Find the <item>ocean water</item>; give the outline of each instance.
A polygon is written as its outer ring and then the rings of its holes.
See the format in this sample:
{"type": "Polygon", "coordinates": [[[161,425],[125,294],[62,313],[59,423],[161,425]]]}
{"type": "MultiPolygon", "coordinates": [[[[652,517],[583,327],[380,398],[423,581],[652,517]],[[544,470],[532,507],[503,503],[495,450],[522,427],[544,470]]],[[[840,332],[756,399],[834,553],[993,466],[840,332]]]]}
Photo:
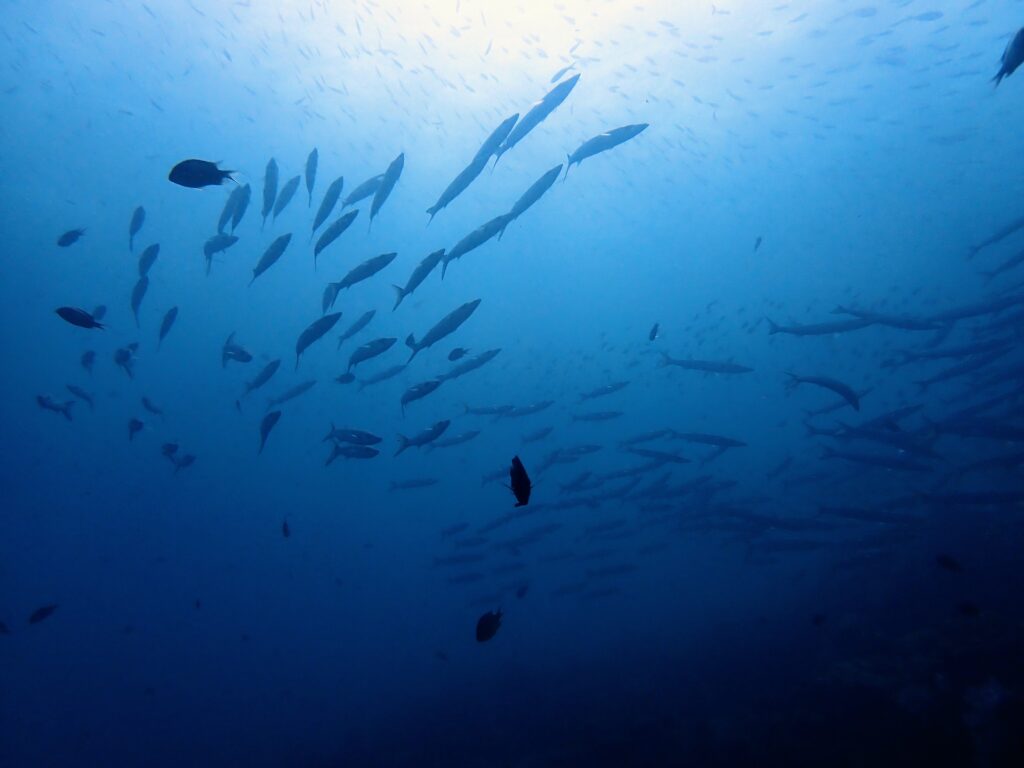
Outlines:
{"type": "Polygon", "coordinates": [[[1024,17],[1021,0],[582,1],[59,2],[7,0],[0,11],[2,294],[0,625],[0,766],[1007,766],[1024,764],[1024,351],[1023,73],[991,82],[1024,17]],[[559,178],[496,236],[433,272],[395,308],[395,292],[423,259],[509,211],[533,183],[561,163],[559,178]],[[313,261],[315,239],[343,214],[341,201],[312,238],[312,222],[330,182],[343,176],[342,200],[402,156],[405,164],[378,191],[349,207],[355,221],[313,261]],[[377,273],[337,294],[338,322],[296,360],[296,339],[323,315],[322,292],[372,256],[398,254],[377,273]],[[514,147],[482,156],[478,177],[431,220],[426,212],[503,121],[518,113],[514,147]],[[252,197],[226,251],[203,258],[230,196],[248,184],[252,197]],[[219,163],[233,178],[198,189],[170,182],[170,170],[186,158],[219,163]],[[299,175],[295,198],[263,220],[267,162],[274,158],[281,187],[299,175]],[[477,299],[480,305],[450,333],[410,358],[409,335],[418,343],[452,310],[477,299]],[[583,142],[615,128],[648,125],[636,135],[564,169],[583,142]],[[513,456],[521,458],[533,491],[523,507],[507,486],[513,456]],[[378,338],[396,342],[342,380],[354,351],[378,338]],[[74,326],[54,310],[102,307],[101,329],[74,326]],[[292,234],[281,258],[253,280],[253,270],[274,239],[292,234]],[[446,421],[437,444],[399,450],[406,439],[446,421]],[[530,129],[527,114],[552,90],[564,98],[530,129]],[[330,439],[333,428],[367,431],[363,447],[330,439]],[[440,378],[437,390],[402,406],[403,392],[440,378]],[[371,309],[370,324],[339,346],[338,336],[371,309]],[[459,376],[452,369],[493,349],[493,359],[459,376]],[[273,360],[281,364],[266,383],[242,395],[273,360]],[[271,400],[308,381],[313,388],[277,406],[271,400]],[[478,640],[477,627],[501,613],[496,634],[478,640]],[[129,247],[130,220],[139,206],[146,214],[129,247]],[[160,246],[141,286],[144,250],[160,246]],[[365,382],[406,362],[392,379],[365,382]]]}

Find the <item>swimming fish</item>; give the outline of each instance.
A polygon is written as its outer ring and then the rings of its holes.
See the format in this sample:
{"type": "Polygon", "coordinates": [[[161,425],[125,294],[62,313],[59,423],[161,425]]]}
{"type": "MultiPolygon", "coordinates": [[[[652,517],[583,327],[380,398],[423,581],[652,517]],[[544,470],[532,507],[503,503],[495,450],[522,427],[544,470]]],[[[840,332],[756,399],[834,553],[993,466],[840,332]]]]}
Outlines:
{"type": "Polygon", "coordinates": [[[354,204],[375,194],[383,180],[385,174],[380,174],[364,181],[353,190],[345,199],[342,204],[342,209],[354,204]]]}
{"type": "Polygon", "coordinates": [[[318,239],[314,251],[314,266],[315,268],[318,255],[337,239],[340,235],[346,231],[358,215],[358,210],[354,210],[344,214],[326,228],[318,239]]]}
{"type": "Polygon", "coordinates": [[[501,625],[502,611],[498,610],[497,612],[488,612],[482,615],[477,622],[475,635],[477,642],[484,642],[488,641],[494,637],[501,625]]]}
{"type": "Polygon", "coordinates": [[[450,425],[450,420],[442,420],[423,430],[411,439],[401,434],[398,435],[399,443],[399,447],[394,456],[398,456],[410,447],[422,447],[432,442],[440,437],[450,425]]]}
{"type": "Polygon", "coordinates": [[[324,438],[322,442],[332,440],[336,442],[342,442],[357,445],[369,446],[379,444],[382,440],[382,438],[372,433],[362,430],[347,428],[336,428],[333,422],[331,422],[330,430],[324,438]]]}
{"type": "Polygon", "coordinates": [[[396,310],[406,296],[411,295],[441,261],[445,253],[445,249],[440,249],[429,254],[419,263],[407,281],[405,287],[396,285],[392,286],[396,293],[396,300],[392,310],[396,310]]]}
{"type": "Polygon", "coordinates": [[[129,441],[132,441],[137,433],[143,429],[144,423],[140,420],[133,417],[128,421],[128,433],[129,441]]]}
{"type": "Polygon", "coordinates": [[[278,175],[278,167],[275,159],[271,158],[268,162],[265,170],[263,192],[263,203],[261,212],[264,226],[266,219],[273,209],[274,204],[277,193],[278,175]]]}
{"type": "Polygon", "coordinates": [[[146,217],[146,213],[144,207],[138,205],[133,212],[129,226],[129,248],[131,253],[133,251],[135,235],[140,231],[144,223],[146,217]]]}
{"type": "Polygon", "coordinates": [[[316,379],[303,382],[293,386],[277,397],[272,398],[268,401],[267,410],[277,406],[296,398],[306,393],[316,384],[316,379]]]}
{"type": "Polygon", "coordinates": [[[232,210],[231,223],[231,229],[233,233],[241,221],[247,209],[251,199],[252,190],[250,184],[245,184],[240,189],[238,198],[232,210]]]}
{"type": "Polygon", "coordinates": [[[145,248],[138,260],[138,273],[140,277],[145,277],[155,262],[159,254],[160,248],[160,244],[151,244],[145,248]]]}
{"type": "Polygon", "coordinates": [[[242,363],[249,363],[252,359],[252,355],[240,345],[234,342],[235,332],[232,332],[226,340],[222,348],[222,367],[226,367],[226,363],[230,360],[242,363]]]}
{"type": "Polygon", "coordinates": [[[400,401],[402,414],[404,415],[406,405],[427,396],[441,386],[442,382],[440,379],[433,379],[412,386],[405,391],[401,397],[400,401]]]}
{"type": "Polygon", "coordinates": [[[532,484],[522,462],[518,456],[514,456],[512,460],[510,471],[510,487],[516,499],[516,507],[524,506],[528,504],[532,490],[532,484]]]}
{"type": "Polygon", "coordinates": [[[566,169],[566,176],[573,165],[578,165],[584,160],[597,154],[611,149],[638,135],[650,125],[646,123],[623,126],[607,131],[586,141],[572,153],[568,157],[566,169]]]}
{"type": "Polygon", "coordinates": [[[168,178],[172,183],[189,188],[202,188],[208,186],[219,186],[226,180],[234,181],[230,175],[236,171],[223,170],[219,169],[216,163],[197,159],[187,159],[174,166],[169,173],[168,178]]]}
{"type": "Polygon", "coordinates": [[[275,359],[265,365],[252,381],[246,383],[246,388],[242,396],[243,398],[253,391],[261,387],[265,384],[275,375],[279,368],[281,363],[281,359],[275,359]]]}
{"type": "Polygon", "coordinates": [[[271,411],[265,415],[261,421],[259,430],[260,434],[260,441],[258,454],[261,454],[265,446],[267,438],[274,427],[277,423],[281,416],[281,411],[271,411]]]}
{"type": "Polygon", "coordinates": [[[289,233],[280,236],[273,241],[261,257],[253,271],[253,276],[250,285],[281,257],[290,242],[292,235],[289,233]]]}
{"type": "Polygon", "coordinates": [[[114,358],[115,364],[122,368],[131,380],[133,377],[133,368],[135,361],[135,352],[138,346],[138,343],[132,343],[125,347],[119,348],[115,351],[114,358]]]}
{"type": "Polygon", "coordinates": [[[85,234],[86,230],[84,229],[74,229],[64,232],[58,239],[56,244],[60,247],[68,247],[76,242],[85,234]]]}
{"type": "Polygon", "coordinates": [[[233,245],[238,242],[239,238],[233,235],[229,235],[221,233],[210,237],[204,244],[203,250],[206,261],[206,274],[209,275],[212,264],[213,256],[217,254],[225,251],[233,245]]]}
{"type": "MultiPolygon", "coordinates": [[[[338,293],[371,277],[389,265],[396,257],[398,253],[392,252],[372,257],[351,269],[340,281],[329,285],[330,291],[329,302],[325,300],[326,309],[332,308],[338,293]]],[[[329,293],[325,291],[325,298],[329,293]]]]}
{"type": "Polygon", "coordinates": [[[1024,28],[1021,28],[1009,42],[1002,55],[1000,68],[993,80],[997,86],[1001,83],[1002,79],[1012,74],[1024,61],[1024,28]]]}
{"type": "Polygon", "coordinates": [[[548,189],[553,185],[561,171],[563,165],[559,164],[547,171],[522,194],[505,217],[498,235],[500,241],[508,224],[515,220],[539,200],[548,189]]]}
{"type": "Polygon", "coordinates": [[[466,303],[451,312],[437,323],[417,342],[413,334],[409,334],[405,342],[412,351],[410,361],[415,357],[418,352],[429,347],[455,331],[471,316],[482,301],[478,299],[466,303]]]}
{"type": "Polygon", "coordinates": [[[787,373],[791,380],[790,386],[794,387],[800,384],[810,384],[830,390],[841,396],[855,410],[859,411],[859,399],[855,391],[847,385],[834,379],[816,376],[801,376],[788,372],[787,373]]]}
{"type": "Polygon", "coordinates": [[[318,151],[315,146],[307,157],[305,169],[305,183],[308,195],[308,207],[311,207],[312,194],[316,178],[318,163],[318,151]]]}
{"type": "Polygon", "coordinates": [[[379,185],[375,191],[373,200],[371,204],[370,211],[369,225],[372,226],[372,222],[391,193],[399,178],[404,167],[404,153],[400,153],[392,162],[384,173],[379,185]]]}
{"type": "Polygon", "coordinates": [[[159,331],[158,340],[158,349],[164,339],[168,334],[175,323],[178,313],[178,306],[173,306],[165,314],[162,320],[159,331]]]}
{"type": "Polygon", "coordinates": [[[456,244],[450,251],[443,255],[442,270],[441,275],[443,280],[448,264],[482,245],[495,236],[501,233],[511,220],[508,214],[503,214],[490,220],[471,232],[456,244]]]}
{"type": "Polygon", "coordinates": [[[95,351],[91,350],[87,350],[80,358],[80,365],[91,375],[95,359],[95,351]]]}
{"type": "Polygon", "coordinates": [[[344,179],[341,175],[331,183],[325,192],[324,197],[314,219],[310,238],[329,216],[336,205],[342,191],[344,183],[344,179]]]}
{"type": "Polygon", "coordinates": [[[37,395],[36,400],[39,407],[46,410],[63,415],[67,421],[73,421],[71,409],[75,401],[71,400],[61,403],[56,401],[48,395],[37,395]]]}
{"type": "Polygon", "coordinates": [[[375,310],[368,310],[361,315],[350,327],[339,336],[337,348],[339,349],[344,342],[351,338],[365,328],[371,321],[375,315],[375,310]]]}
{"type": "Polygon", "coordinates": [[[91,329],[95,328],[102,329],[105,327],[95,319],[94,316],[82,309],[71,307],[60,307],[54,311],[64,320],[70,324],[87,329],[91,329]]]}
{"type": "Polygon", "coordinates": [[[136,283],[132,291],[130,305],[135,318],[136,326],[139,327],[139,310],[143,299],[148,289],[149,284],[149,280],[147,276],[143,275],[136,283]]]}
{"type": "Polygon", "coordinates": [[[54,604],[42,606],[31,613],[28,619],[28,624],[36,624],[41,622],[50,617],[54,613],[58,606],[54,604]]]}
{"type": "Polygon", "coordinates": [[[655,323],[650,330],[648,336],[648,340],[652,342],[658,338],[660,325],[659,323],[655,323]]]}
{"type": "Polygon", "coordinates": [[[350,357],[347,370],[351,370],[355,366],[359,364],[382,354],[392,347],[396,342],[397,338],[379,338],[362,345],[354,351],[350,357]]]}
{"type": "Polygon", "coordinates": [[[273,219],[276,219],[293,198],[298,188],[301,178],[300,176],[294,176],[286,182],[277,196],[273,209],[273,219]]]}
{"type": "Polygon", "coordinates": [[[332,329],[340,318],[342,313],[338,312],[332,314],[326,315],[316,320],[307,327],[299,336],[296,343],[296,361],[295,370],[297,370],[302,352],[332,329]]]}
{"type": "Polygon", "coordinates": [[[577,74],[572,77],[558,84],[537,102],[533,104],[528,112],[518,121],[502,144],[496,152],[496,164],[502,155],[517,144],[532,130],[551,114],[567,97],[579,80],[581,75],[577,74]]]}
{"type": "Polygon", "coordinates": [[[448,355],[447,358],[450,361],[456,361],[460,359],[466,355],[469,350],[461,347],[454,348],[448,355]]]}

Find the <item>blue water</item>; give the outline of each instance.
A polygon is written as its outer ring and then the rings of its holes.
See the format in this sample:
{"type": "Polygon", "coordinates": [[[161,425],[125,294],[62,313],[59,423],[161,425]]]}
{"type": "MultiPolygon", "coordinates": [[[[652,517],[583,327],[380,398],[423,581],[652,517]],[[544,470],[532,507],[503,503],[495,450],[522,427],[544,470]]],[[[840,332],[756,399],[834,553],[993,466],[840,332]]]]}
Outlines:
{"type": "Polygon", "coordinates": [[[0,171],[4,274],[0,295],[3,524],[0,555],[0,766],[309,766],[1024,765],[1024,600],[1020,589],[1024,515],[1024,266],[985,276],[1024,249],[1024,228],[984,241],[1023,217],[1024,73],[993,83],[1004,48],[1024,22],[1022,0],[844,2],[536,2],[82,3],[8,1],[0,12],[0,171]],[[394,291],[430,251],[451,249],[594,135],[642,122],[643,133],[576,166],[496,238],[432,274],[394,311],[394,291]],[[498,125],[577,73],[580,81],[562,103],[429,223],[425,212],[498,125]],[[329,182],[343,175],[342,198],[403,154],[405,167],[372,223],[366,198],[352,226],[313,263],[310,225],[329,182]],[[364,260],[387,251],[399,254],[381,273],[339,294],[340,322],[295,362],[296,337],[321,314],[322,289],[364,260]],[[410,358],[406,342],[474,298],[482,301],[468,320],[390,380],[361,389],[360,381],[410,358]],[[261,227],[265,165],[274,157],[283,184],[320,155],[311,204],[303,177],[293,201],[261,227]],[[234,245],[206,266],[203,249],[231,192],[246,183],[253,192],[234,245]],[[400,410],[402,392],[449,371],[454,348],[502,351],[489,363],[400,410]],[[218,162],[236,181],[198,190],[171,184],[168,171],[186,157],[218,162]],[[331,424],[377,434],[379,456],[328,460],[331,424]],[[448,419],[444,439],[479,430],[468,443],[396,453],[401,439],[448,419]],[[803,337],[770,329],[852,319],[836,306],[874,317],[861,329],[803,337]],[[314,388],[286,404],[258,454],[267,400],[308,379],[314,388]],[[129,304],[144,247],[161,245],[136,322],[129,304]],[[534,483],[529,505],[520,508],[504,482],[516,454],[534,483]],[[399,341],[338,384],[356,347],[384,336],[399,341]],[[54,309],[106,307],[102,330],[71,326],[54,309]],[[260,254],[282,234],[294,234],[282,258],[249,285],[260,254]],[[857,411],[834,388],[792,383],[787,373],[831,379],[859,394],[857,411]],[[494,418],[468,410],[548,401],[537,414],[494,418]],[[684,369],[670,360],[736,364],[753,370],[733,374],[684,369]],[[272,359],[282,366],[266,385],[242,399],[245,385],[272,359]],[[371,324],[337,350],[337,336],[369,309],[371,324]],[[477,619],[502,611],[494,638],[476,641],[477,619]],[[722,451],[678,433],[726,437],[743,444],[722,451]],[[253,359],[221,363],[229,334],[253,359]],[[139,205],[147,216],[129,251],[128,222],[139,205]],[[136,342],[132,379],[113,359],[136,342]],[[179,317],[158,347],[158,327],[173,305],[179,317]],[[624,381],[622,389],[581,403],[581,393],[624,381]],[[902,358],[988,343],[939,360],[902,358]],[[56,239],[77,227],[86,233],[66,249],[56,239]]]}

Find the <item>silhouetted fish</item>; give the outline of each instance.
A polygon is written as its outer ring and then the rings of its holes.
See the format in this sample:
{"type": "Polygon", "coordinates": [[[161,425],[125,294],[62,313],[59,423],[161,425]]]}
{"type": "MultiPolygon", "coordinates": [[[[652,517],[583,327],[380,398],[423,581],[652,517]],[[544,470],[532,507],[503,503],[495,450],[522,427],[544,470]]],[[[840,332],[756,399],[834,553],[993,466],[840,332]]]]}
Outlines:
{"type": "Polygon", "coordinates": [[[129,246],[130,252],[134,250],[134,237],[141,229],[144,223],[146,216],[145,210],[142,206],[138,206],[133,212],[129,226],[129,246]]]}
{"type": "Polygon", "coordinates": [[[369,226],[372,226],[372,222],[391,193],[399,178],[404,167],[404,153],[400,153],[392,162],[386,170],[382,178],[378,187],[374,193],[374,197],[370,209],[369,226]]]}
{"type": "Polygon", "coordinates": [[[477,642],[485,642],[493,638],[501,625],[502,611],[498,610],[497,612],[488,612],[482,615],[479,619],[476,626],[476,638],[477,642]]]}
{"type": "Polygon", "coordinates": [[[312,226],[311,235],[318,229],[329,216],[337,203],[343,188],[344,180],[343,176],[340,176],[331,183],[327,189],[323,199],[314,219],[312,226]]]}
{"type": "Polygon", "coordinates": [[[431,346],[455,331],[473,314],[482,301],[478,299],[466,303],[451,312],[437,323],[417,342],[413,334],[409,334],[405,342],[412,351],[410,361],[418,352],[431,346]]]}
{"type": "Polygon", "coordinates": [[[261,257],[253,271],[253,276],[250,285],[262,274],[279,259],[289,244],[292,236],[290,233],[277,237],[268,247],[261,257]]]}
{"type": "Polygon", "coordinates": [[[532,489],[532,485],[527,473],[519,457],[515,455],[512,460],[510,471],[510,487],[517,501],[515,506],[518,507],[528,505],[532,489]]]}
{"type": "Polygon", "coordinates": [[[151,244],[145,248],[138,260],[138,273],[140,277],[146,277],[155,262],[160,252],[160,244],[151,244]]]}
{"type": "Polygon", "coordinates": [[[343,343],[357,334],[362,330],[367,327],[375,315],[375,310],[368,310],[361,315],[350,327],[339,336],[337,348],[339,349],[343,343]]]}
{"type": "Polygon", "coordinates": [[[429,254],[419,263],[407,281],[405,287],[392,284],[396,294],[396,300],[392,310],[396,310],[405,297],[413,293],[416,289],[426,278],[441,261],[445,253],[445,249],[440,249],[429,254]]]}
{"type": "Polygon", "coordinates": [[[86,231],[85,229],[75,229],[64,232],[58,239],[56,244],[60,247],[69,247],[80,239],[80,237],[84,235],[86,231]]]}
{"type": "Polygon", "coordinates": [[[993,80],[997,86],[1001,83],[1002,79],[1012,74],[1024,61],[1024,28],[1021,28],[1009,42],[1002,55],[1000,68],[993,80]]]}
{"type": "Polygon", "coordinates": [[[318,151],[315,146],[312,151],[308,155],[305,168],[305,183],[308,195],[308,207],[311,207],[312,194],[316,178],[318,163],[318,151]]]}
{"type": "Polygon", "coordinates": [[[296,343],[296,362],[295,369],[297,370],[302,352],[325,334],[331,330],[340,318],[342,313],[338,312],[324,316],[316,320],[307,327],[299,336],[296,343]]]}
{"type": "Polygon", "coordinates": [[[536,103],[532,105],[529,111],[518,121],[496,153],[496,162],[506,152],[518,143],[534,128],[554,111],[566,98],[578,82],[581,75],[577,74],[557,85],[536,103]]]}
{"type": "Polygon", "coordinates": [[[278,167],[275,159],[271,158],[268,162],[265,170],[263,192],[263,203],[261,213],[264,226],[266,219],[273,209],[277,193],[278,177],[278,167]]]}
{"type": "Polygon", "coordinates": [[[82,309],[71,307],[61,307],[55,310],[56,314],[68,323],[82,328],[91,329],[96,328],[101,329],[105,328],[91,314],[82,309]]]}
{"type": "Polygon", "coordinates": [[[568,162],[566,168],[566,176],[573,165],[578,165],[585,159],[613,148],[638,135],[648,127],[647,123],[629,125],[613,129],[592,138],[586,141],[572,153],[568,157],[568,162]]]}
{"type": "Polygon", "coordinates": [[[273,219],[276,219],[293,198],[298,188],[301,178],[300,176],[294,176],[285,183],[277,197],[273,209],[273,219]]]}
{"type": "Polygon", "coordinates": [[[324,231],[318,239],[314,251],[314,267],[316,267],[317,258],[319,254],[335,241],[338,237],[348,229],[358,215],[358,210],[354,210],[344,214],[331,224],[324,231]]]}
{"type": "Polygon", "coordinates": [[[58,606],[54,604],[42,606],[31,613],[28,619],[28,624],[36,624],[42,622],[53,614],[58,606]]]}
{"type": "Polygon", "coordinates": [[[137,327],[140,325],[139,314],[141,303],[148,289],[149,283],[148,277],[142,275],[136,283],[132,291],[130,303],[137,327]]]}
{"type": "Polygon", "coordinates": [[[170,181],[181,186],[191,188],[200,188],[208,186],[219,186],[226,180],[233,180],[231,176],[234,171],[220,170],[216,163],[195,159],[189,159],[179,163],[172,168],[168,176],[170,181]]]}
{"type": "Polygon", "coordinates": [[[281,411],[271,411],[265,415],[261,421],[259,432],[260,432],[260,441],[258,454],[261,454],[265,446],[267,438],[281,416],[281,411]]]}
{"type": "Polygon", "coordinates": [[[177,306],[174,306],[165,313],[160,326],[158,338],[158,348],[173,326],[176,320],[178,314],[178,310],[177,306]]]}

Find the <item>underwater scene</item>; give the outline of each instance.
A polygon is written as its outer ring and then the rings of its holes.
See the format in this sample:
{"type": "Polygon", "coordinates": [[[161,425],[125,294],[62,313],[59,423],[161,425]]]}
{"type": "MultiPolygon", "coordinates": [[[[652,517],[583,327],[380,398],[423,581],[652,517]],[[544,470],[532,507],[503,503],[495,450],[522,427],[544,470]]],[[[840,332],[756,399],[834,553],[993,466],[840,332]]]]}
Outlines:
{"type": "Polygon", "coordinates": [[[1024,766],[1024,172],[1024,0],[5,0],[0,11],[2,316],[0,608],[0,768],[156,766],[546,768],[556,766],[1024,766]]]}

